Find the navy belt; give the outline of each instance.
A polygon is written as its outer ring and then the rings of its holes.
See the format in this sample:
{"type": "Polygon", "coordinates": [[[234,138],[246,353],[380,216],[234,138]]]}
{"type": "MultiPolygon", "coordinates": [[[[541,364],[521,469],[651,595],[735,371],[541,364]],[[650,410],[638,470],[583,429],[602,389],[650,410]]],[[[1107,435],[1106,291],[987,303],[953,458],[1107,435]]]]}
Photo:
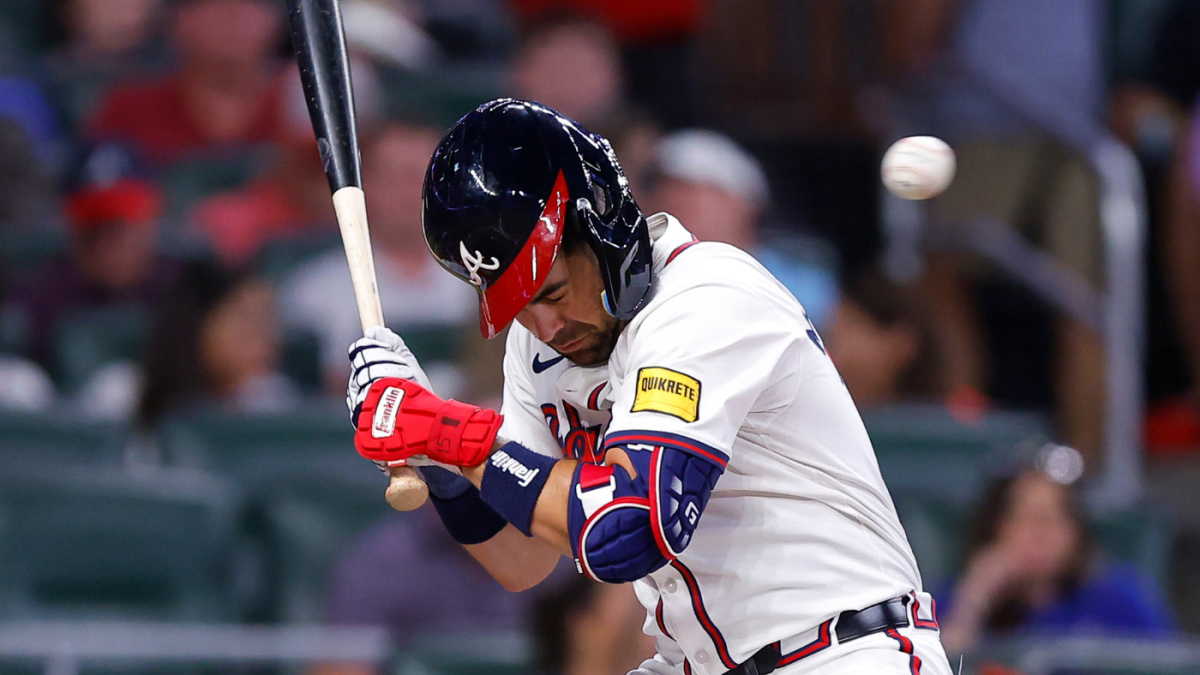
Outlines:
{"type": "MultiPolygon", "coordinates": [[[[840,613],[836,624],[835,631],[839,644],[872,634],[908,626],[909,622],[907,610],[908,596],[900,596],[860,610],[850,610],[840,613]]],[[[746,661],[725,673],[725,675],[767,675],[776,669],[783,658],[777,642],[762,648],[746,661]]]]}

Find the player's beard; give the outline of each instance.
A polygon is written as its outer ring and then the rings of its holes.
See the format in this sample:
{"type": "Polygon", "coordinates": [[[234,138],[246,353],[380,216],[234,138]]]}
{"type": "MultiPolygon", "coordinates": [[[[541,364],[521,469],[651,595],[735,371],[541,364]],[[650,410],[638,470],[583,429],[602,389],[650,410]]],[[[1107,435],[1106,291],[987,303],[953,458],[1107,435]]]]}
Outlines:
{"type": "Polygon", "coordinates": [[[560,332],[566,334],[565,339],[556,339],[555,342],[567,346],[581,337],[585,337],[584,344],[568,353],[561,352],[553,344],[549,345],[573,363],[585,367],[594,367],[606,364],[626,323],[615,318],[606,316],[607,321],[601,326],[591,326],[586,324],[573,322],[560,332]]]}

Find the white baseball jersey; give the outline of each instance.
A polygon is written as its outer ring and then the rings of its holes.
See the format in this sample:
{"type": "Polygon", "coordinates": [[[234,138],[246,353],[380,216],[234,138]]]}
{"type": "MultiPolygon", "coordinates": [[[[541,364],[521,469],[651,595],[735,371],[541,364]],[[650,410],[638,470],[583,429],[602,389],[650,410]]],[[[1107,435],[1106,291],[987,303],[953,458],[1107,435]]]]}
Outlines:
{"type": "Polygon", "coordinates": [[[779,640],[786,660],[827,639],[830,618],[922,589],[916,563],[881,475],[868,436],[852,400],[798,301],[746,252],[722,243],[698,242],[673,216],[650,216],[655,278],[650,301],[623,330],[606,367],[582,368],[569,363],[517,323],[508,336],[501,436],[548,456],[600,460],[604,440],[653,444],[665,436],[728,460],[690,542],[680,557],[634,585],[639,599],[648,610],[647,630],[658,638],[658,664],[670,671],[717,675],[741,663],[765,645],[779,640]]]}

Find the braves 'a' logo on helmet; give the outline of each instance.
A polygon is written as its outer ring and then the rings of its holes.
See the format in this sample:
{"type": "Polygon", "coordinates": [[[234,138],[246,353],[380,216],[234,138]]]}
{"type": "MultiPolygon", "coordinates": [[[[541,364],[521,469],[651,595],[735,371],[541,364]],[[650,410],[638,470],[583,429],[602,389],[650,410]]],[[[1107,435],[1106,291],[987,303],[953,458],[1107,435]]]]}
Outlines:
{"type": "Polygon", "coordinates": [[[484,257],[481,252],[477,251],[473,254],[467,249],[465,242],[460,242],[460,252],[463,263],[468,272],[470,283],[476,286],[481,286],[483,281],[478,272],[481,269],[487,271],[493,271],[499,268],[500,262],[496,257],[490,257],[490,261],[484,263],[484,257]]]}

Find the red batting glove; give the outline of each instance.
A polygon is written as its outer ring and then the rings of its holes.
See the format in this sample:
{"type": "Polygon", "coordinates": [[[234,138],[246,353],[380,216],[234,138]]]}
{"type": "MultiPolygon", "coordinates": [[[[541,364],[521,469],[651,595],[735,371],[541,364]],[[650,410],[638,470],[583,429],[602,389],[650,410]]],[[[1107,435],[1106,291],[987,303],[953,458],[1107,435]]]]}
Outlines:
{"type": "Polygon", "coordinates": [[[390,466],[404,465],[411,456],[422,455],[441,463],[463,467],[472,467],[483,463],[490,454],[503,417],[494,411],[480,408],[452,400],[443,400],[417,383],[401,378],[383,378],[372,383],[358,416],[355,444],[359,454],[373,461],[383,462],[390,466]]]}

